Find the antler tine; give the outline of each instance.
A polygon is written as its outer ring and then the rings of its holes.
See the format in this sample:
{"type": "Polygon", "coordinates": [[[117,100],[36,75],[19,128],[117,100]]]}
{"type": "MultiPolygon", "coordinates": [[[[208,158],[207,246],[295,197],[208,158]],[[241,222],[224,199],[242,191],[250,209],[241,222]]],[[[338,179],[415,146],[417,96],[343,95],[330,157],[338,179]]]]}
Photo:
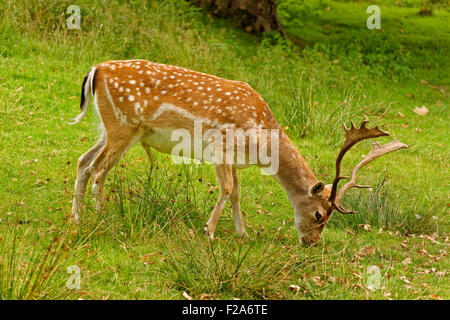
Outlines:
{"type": "Polygon", "coordinates": [[[367,128],[366,125],[369,121],[367,118],[361,122],[360,128],[356,128],[352,120],[350,128],[349,128],[343,123],[344,130],[346,134],[346,138],[337,157],[336,162],[336,174],[333,182],[330,196],[329,201],[334,205],[337,193],[337,189],[339,181],[348,177],[341,176],[341,162],[345,154],[352,146],[361,141],[366,139],[375,138],[381,136],[387,136],[390,134],[382,130],[377,126],[373,128],[367,128]]]}
{"type": "Polygon", "coordinates": [[[375,159],[380,157],[388,153],[404,148],[409,147],[405,144],[400,142],[395,138],[392,142],[382,145],[377,142],[374,143],[371,151],[367,154],[365,158],[356,165],[352,172],[350,180],[348,183],[344,184],[337,194],[335,201],[335,206],[338,211],[344,214],[354,213],[354,211],[345,210],[340,204],[340,202],[345,192],[349,189],[354,187],[359,188],[370,188],[370,186],[364,185],[360,185],[356,183],[356,179],[357,173],[361,168],[375,159]]]}

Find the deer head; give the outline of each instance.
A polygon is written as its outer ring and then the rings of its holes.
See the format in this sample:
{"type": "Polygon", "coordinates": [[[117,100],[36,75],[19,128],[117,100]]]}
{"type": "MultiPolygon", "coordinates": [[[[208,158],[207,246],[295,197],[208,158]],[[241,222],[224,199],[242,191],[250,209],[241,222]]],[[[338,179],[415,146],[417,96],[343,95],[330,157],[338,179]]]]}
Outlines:
{"type": "Polygon", "coordinates": [[[341,176],[341,163],[344,156],[351,147],[363,140],[389,135],[389,133],[382,130],[377,126],[373,128],[366,128],[367,119],[361,123],[360,128],[356,128],[352,121],[350,129],[344,123],[344,129],[346,134],[346,138],[336,160],[336,174],[333,183],[327,186],[321,181],[316,182],[309,190],[307,197],[300,198],[295,207],[302,207],[302,214],[295,214],[297,229],[299,230],[301,243],[310,244],[314,244],[319,241],[321,232],[335,210],[343,214],[352,214],[356,211],[345,209],[342,205],[342,199],[345,192],[351,188],[370,188],[370,186],[357,184],[356,179],[358,171],[364,166],[374,160],[386,154],[404,148],[408,146],[395,139],[392,142],[382,145],[377,142],[374,143],[371,151],[354,168],[350,177],[341,176]],[[338,190],[339,181],[343,179],[348,179],[350,180],[338,190]]]}

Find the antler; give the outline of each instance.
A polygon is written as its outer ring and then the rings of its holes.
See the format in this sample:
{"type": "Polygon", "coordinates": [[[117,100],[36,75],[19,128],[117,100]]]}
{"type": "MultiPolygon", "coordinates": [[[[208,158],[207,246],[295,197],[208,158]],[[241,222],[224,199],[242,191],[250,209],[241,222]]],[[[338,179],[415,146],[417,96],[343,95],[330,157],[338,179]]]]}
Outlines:
{"type": "Polygon", "coordinates": [[[344,214],[354,213],[354,211],[349,211],[345,209],[340,205],[340,201],[345,191],[351,187],[364,188],[370,188],[370,186],[364,186],[356,184],[356,175],[358,170],[365,165],[375,159],[385,154],[402,148],[406,148],[406,145],[395,140],[392,142],[385,145],[380,145],[379,143],[375,143],[371,152],[354,168],[349,182],[342,187],[338,194],[337,189],[339,181],[345,178],[350,179],[348,177],[341,176],[341,162],[345,154],[352,146],[361,141],[366,139],[375,138],[381,136],[387,136],[390,134],[382,130],[377,126],[373,128],[367,128],[366,125],[370,120],[366,119],[361,123],[360,128],[356,128],[351,121],[351,128],[347,128],[344,122],[344,129],[346,133],[346,139],[338,155],[336,162],[336,175],[333,182],[329,200],[334,207],[340,212],[344,214]]]}
{"type": "Polygon", "coordinates": [[[409,147],[405,144],[400,142],[395,138],[392,142],[382,145],[377,142],[374,143],[371,151],[366,155],[364,159],[357,164],[353,170],[351,176],[350,181],[343,185],[339,191],[336,196],[335,202],[335,206],[338,211],[345,214],[354,213],[354,211],[349,211],[343,208],[340,204],[342,197],[347,190],[353,187],[360,188],[372,188],[367,185],[362,185],[356,184],[356,178],[358,170],[375,159],[384,155],[385,154],[404,148],[409,147]]]}

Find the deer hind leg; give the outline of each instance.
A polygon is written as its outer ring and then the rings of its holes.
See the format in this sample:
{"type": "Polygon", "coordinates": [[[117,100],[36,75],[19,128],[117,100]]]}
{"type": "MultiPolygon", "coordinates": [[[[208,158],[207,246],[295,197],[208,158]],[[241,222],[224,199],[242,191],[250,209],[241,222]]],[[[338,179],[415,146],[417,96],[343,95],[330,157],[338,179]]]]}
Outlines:
{"type": "Polygon", "coordinates": [[[230,198],[233,189],[233,185],[232,166],[224,164],[215,164],[215,170],[218,181],[219,182],[220,192],[219,198],[213,211],[209,219],[206,224],[204,229],[205,235],[207,235],[211,240],[214,239],[214,233],[217,223],[224,208],[225,202],[230,198]]]}
{"type": "Polygon", "coordinates": [[[151,148],[148,144],[143,141],[141,141],[141,143],[143,147],[146,152],[148,157],[152,167],[153,166],[155,165],[155,160],[151,150],[151,148]]]}
{"type": "Polygon", "coordinates": [[[237,234],[240,236],[248,237],[243,220],[240,205],[240,187],[238,177],[237,169],[233,167],[232,171],[233,181],[233,187],[231,195],[231,202],[233,211],[233,215],[237,234]]]}
{"type": "Polygon", "coordinates": [[[90,176],[89,167],[92,162],[104,146],[106,142],[106,135],[104,132],[96,144],[78,159],[77,177],[75,183],[75,195],[73,201],[72,208],[71,221],[78,223],[79,215],[83,207],[84,197],[88,180],[90,176]]]}
{"type": "Polygon", "coordinates": [[[107,175],[111,168],[117,163],[121,156],[139,140],[141,134],[139,134],[134,130],[116,130],[111,134],[108,132],[107,140],[105,145],[90,166],[90,170],[93,184],[92,188],[96,203],[96,210],[100,211],[104,202],[104,183],[107,175]]]}

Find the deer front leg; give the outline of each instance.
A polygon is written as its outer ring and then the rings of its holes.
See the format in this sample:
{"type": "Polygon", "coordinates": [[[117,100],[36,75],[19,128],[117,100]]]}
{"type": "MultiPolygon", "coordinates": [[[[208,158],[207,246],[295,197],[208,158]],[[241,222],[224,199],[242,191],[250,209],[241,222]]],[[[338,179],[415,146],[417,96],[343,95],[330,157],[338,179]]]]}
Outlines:
{"type": "Polygon", "coordinates": [[[219,198],[213,211],[208,221],[205,226],[204,231],[206,236],[208,236],[212,241],[214,238],[214,233],[217,223],[224,208],[226,201],[230,198],[233,188],[233,183],[232,166],[224,164],[215,164],[215,170],[218,181],[219,182],[220,192],[219,198]]]}
{"type": "Polygon", "coordinates": [[[155,161],[153,155],[151,151],[151,147],[146,143],[143,141],[141,141],[141,143],[143,147],[146,152],[148,157],[152,167],[153,165],[154,167],[155,161]]]}
{"type": "Polygon", "coordinates": [[[237,171],[236,168],[232,168],[233,182],[233,188],[231,196],[231,201],[236,231],[239,236],[248,237],[248,235],[245,228],[242,216],[240,205],[240,188],[237,171]]]}

